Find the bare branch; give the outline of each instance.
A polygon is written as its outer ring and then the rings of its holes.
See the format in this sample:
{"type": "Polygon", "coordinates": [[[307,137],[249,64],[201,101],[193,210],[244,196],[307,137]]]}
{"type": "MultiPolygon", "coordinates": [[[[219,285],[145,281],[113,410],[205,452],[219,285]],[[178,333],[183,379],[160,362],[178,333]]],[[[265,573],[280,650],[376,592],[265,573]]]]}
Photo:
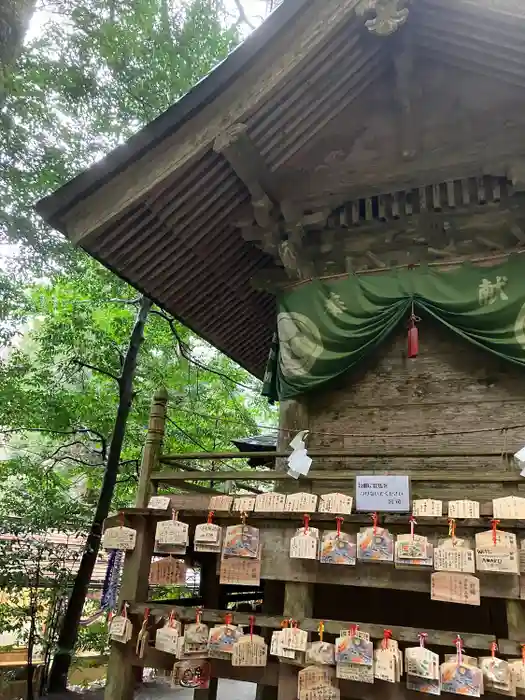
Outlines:
{"type": "Polygon", "coordinates": [[[234,0],[235,5],[237,9],[239,17],[238,18],[237,24],[245,23],[250,29],[254,30],[256,27],[247,16],[247,15],[242,3],[242,0],[234,0]]]}
{"type": "Polygon", "coordinates": [[[99,373],[112,379],[120,386],[120,377],[112,373],[108,370],[101,368],[95,366],[78,359],[73,359],[71,363],[80,367],[89,369],[92,371],[99,373]]]}

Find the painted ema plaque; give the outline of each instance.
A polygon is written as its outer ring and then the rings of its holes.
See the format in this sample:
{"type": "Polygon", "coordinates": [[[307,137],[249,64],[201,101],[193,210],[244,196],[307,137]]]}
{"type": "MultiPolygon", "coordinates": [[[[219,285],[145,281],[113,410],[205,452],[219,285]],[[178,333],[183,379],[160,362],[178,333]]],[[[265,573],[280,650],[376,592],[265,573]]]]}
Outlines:
{"type": "Polygon", "coordinates": [[[372,475],[366,476],[358,475],[356,479],[355,499],[357,512],[410,512],[411,506],[409,477],[405,475],[372,475]]]}

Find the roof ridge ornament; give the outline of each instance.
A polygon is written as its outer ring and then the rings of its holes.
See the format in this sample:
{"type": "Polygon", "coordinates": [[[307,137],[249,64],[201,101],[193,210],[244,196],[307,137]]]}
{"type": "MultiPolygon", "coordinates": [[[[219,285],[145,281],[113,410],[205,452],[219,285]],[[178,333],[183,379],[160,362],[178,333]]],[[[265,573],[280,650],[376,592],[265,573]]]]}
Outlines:
{"type": "Polygon", "coordinates": [[[366,21],[365,25],[370,32],[379,36],[387,36],[392,34],[407,21],[409,12],[408,8],[399,8],[399,4],[401,0],[360,0],[356,7],[356,16],[363,16],[370,12],[375,12],[375,17],[366,21]]]}

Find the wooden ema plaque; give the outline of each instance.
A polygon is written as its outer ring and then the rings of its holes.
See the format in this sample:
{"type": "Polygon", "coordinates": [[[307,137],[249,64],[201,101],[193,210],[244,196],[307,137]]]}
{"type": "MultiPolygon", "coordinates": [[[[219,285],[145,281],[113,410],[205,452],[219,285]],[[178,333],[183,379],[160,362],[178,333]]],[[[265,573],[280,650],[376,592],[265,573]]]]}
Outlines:
{"type": "Polygon", "coordinates": [[[458,500],[456,501],[449,501],[448,506],[448,517],[456,519],[480,519],[480,505],[478,501],[464,500],[458,500]]]}
{"type": "Polygon", "coordinates": [[[186,582],[187,569],[186,565],[183,561],[170,557],[151,562],[149,577],[149,581],[150,585],[184,585],[186,582]]]}
{"type": "Polygon", "coordinates": [[[232,653],[232,666],[237,667],[265,667],[267,663],[268,648],[263,638],[257,635],[246,635],[238,640],[234,645],[232,653]]]}
{"type": "Polygon", "coordinates": [[[353,497],[338,493],[330,493],[319,496],[319,504],[318,511],[321,513],[332,513],[336,515],[344,515],[352,513],[353,497]]]}
{"type": "Polygon", "coordinates": [[[431,599],[446,602],[457,603],[480,606],[480,586],[479,579],[472,575],[443,572],[437,572],[432,574],[431,579],[431,599]]]}
{"type": "Polygon", "coordinates": [[[501,519],[518,520],[525,519],[525,498],[510,496],[494,499],[493,500],[493,514],[494,518],[501,519]]]}
{"type": "Polygon", "coordinates": [[[185,688],[196,689],[205,689],[209,688],[209,683],[211,675],[211,667],[208,661],[204,659],[196,659],[194,660],[187,660],[178,662],[174,665],[172,675],[172,684],[178,686],[185,688]]]}
{"type": "Polygon", "coordinates": [[[220,569],[220,585],[230,585],[249,586],[260,585],[261,563],[260,558],[254,559],[231,557],[221,558],[220,569]]]}
{"type": "Polygon", "coordinates": [[[233,502],[233,496],[221,495],[219,496],[212,496],[209,503],[208,510],[214,512],[219,511],[223,511],[230,512],[233,502]]]}
{"type": "Polygon", "coordinates": [[[102,539],[102,548],[129,551],[134,549],[136,544],[136,530],[122,526],[107,528],[104,533],[102,539]]]}
{"type": "Polygon", "coordinates": [[[177,520],[166,520],[158,523],[156,528],[155,541],[160,545],[177,545],[184,546],[188,544],[189,528],[188,524],[177,520]]]}
{"type": "Polygon", "coordinates": [[[170,506],[171,501],[170,497],[166,496],[152,496],[149,501],[147,507],[149,509],[155,510],[166,511],[170,506]]]}
{"type": "Polygon", "coordinates": [[[298,493],[296,494],[289,494],[286,499],[285,510],[287,512],[314,513],[316,512],[318,496],[310,493],[298,493]]]}
{"type": "Polygon", "coordinates": [[[298,696],[299,700],[325,700],[335,698],[340,698],[339,692],[335,685],[335,674],[333,668],[327,667],[309,666],[299,671],[298,676],[298,696]]]}
{"type": "Polygon", "coordinates": [[[286,495],[275,492],[271,492],[269,493],[263,493],[256,496],[255,503],[255,512],[284,512],[286,501],[286,495]]]}
{"type": "Polygon", "coordinates": [[[254,511],[255,507],[255,497],[247,496],[242,496],[240,497],[236,497],[234,498],[232,510],[235,512],[245,512],[245,513],[254,511]]]}
{"type": "Polygon", "coordinates": [[[412,506],[412,513],[414,517],[442,517],[443,513],[443,502],[439,500],[429,499],[421,499],[417,500],[414,500],[412,506]]]}
{"type": "Polygon", "coordinates": [[[474,550],[460,546],[439,546],[434,549],[434,568],[438,571],[442,571],[462,573],[475,573],[475,559],[474,550]]]}

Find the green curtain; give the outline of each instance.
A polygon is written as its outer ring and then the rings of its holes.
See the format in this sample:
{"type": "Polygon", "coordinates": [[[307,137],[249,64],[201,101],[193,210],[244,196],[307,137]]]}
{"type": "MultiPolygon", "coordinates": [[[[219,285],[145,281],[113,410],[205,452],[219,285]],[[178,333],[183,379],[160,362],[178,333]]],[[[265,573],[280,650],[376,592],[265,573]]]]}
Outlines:
{"type": "Polygon", "coordinates": [[[412,307],[432,316],[467,340],[509,361],[525,366],[525,260],[516,254],[498,266],[482,267],[466,264],[447,272],[425,266],[368,275],[351,275],[327,281],[315,280],[283,292],[278,299],[277,338],[270,354],[263,393],[273,399],[286,399],[314,389],[348,371],[373,352],[401,321],[408,322],[412,307]]]}

